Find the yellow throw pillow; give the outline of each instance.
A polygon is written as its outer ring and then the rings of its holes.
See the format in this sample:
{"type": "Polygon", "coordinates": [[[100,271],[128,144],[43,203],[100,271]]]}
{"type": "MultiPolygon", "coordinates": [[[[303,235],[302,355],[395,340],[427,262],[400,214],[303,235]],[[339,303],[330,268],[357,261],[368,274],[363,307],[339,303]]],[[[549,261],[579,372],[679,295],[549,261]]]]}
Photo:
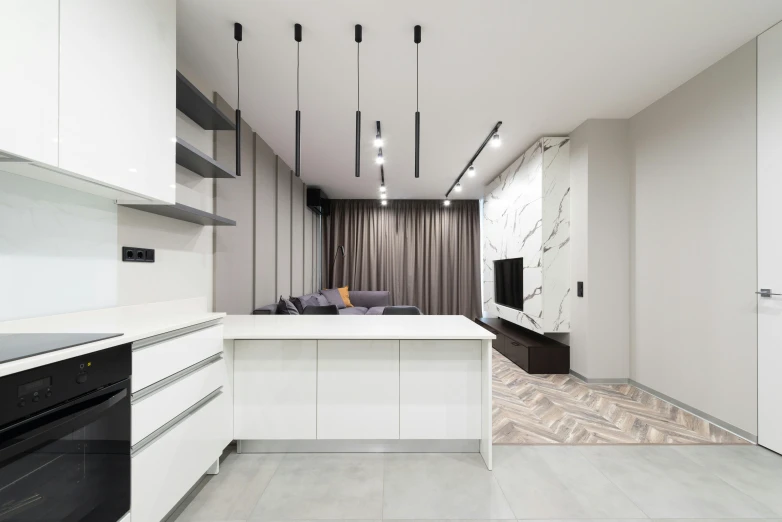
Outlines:
{"type": "Polygon", "coordinates": [[[346,307],[353,307],[353,306],[350,301],[349,296],[348,286],[340,288],[338,288],[340,295],[344,302],[346,307]]]}

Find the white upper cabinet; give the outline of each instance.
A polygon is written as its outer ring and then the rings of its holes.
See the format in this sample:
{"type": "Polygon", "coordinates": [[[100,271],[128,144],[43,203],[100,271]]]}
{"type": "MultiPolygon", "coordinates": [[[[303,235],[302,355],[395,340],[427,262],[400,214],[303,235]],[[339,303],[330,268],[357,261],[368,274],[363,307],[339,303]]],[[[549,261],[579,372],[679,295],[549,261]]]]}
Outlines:
{"type": "Polygon", "coordinates": [[[4,153],[53,165],[57,165],[58,111],[58,0],[0,0],[0,87],[0,156],[4,153]]]}
{"type": "Polygon", "coordinates": [[[60,2],[59,111],[59,169],[140,196],[169,203],[175,203],[176,65],[176,0],[64,0],[60,2]]]}

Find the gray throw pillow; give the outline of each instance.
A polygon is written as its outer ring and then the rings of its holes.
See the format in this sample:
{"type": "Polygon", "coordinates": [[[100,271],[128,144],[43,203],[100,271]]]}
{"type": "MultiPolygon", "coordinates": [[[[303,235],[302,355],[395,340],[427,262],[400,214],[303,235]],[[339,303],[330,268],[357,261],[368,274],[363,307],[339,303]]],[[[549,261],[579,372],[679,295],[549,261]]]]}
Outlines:
{"type": "Polygon", "coordinates": [[[302,306],[302,310],[307,308],[309,306],[319,306],[328,305],[328,302],[322,296],[310,295],[308,296],[303,296],[299,299],[302,306]],[[322,299],[318,299],[319,296],[322,299]]]}
{"type": "Polygon", "coordinates": [[[326,289],[319,292],[325,297],[329,304],[336,305],[338,309],[342,309],[347,308],[340,294],[338,289],[326,289]]]}
{"type": "Polygon", "coordinates": [[[276,313],[279,315],[300,315],[294,304],[290,301],[280,296],[280,299],[278,303],[276,313]]]}

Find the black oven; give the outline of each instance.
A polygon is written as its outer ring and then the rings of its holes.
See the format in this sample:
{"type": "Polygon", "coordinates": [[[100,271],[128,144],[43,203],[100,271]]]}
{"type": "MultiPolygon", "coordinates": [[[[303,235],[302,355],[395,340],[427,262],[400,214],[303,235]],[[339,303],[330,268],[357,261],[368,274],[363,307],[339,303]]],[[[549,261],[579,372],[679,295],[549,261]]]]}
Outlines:
{"type": "Polygon", "coordinates": [[[0,522],[117,522],[130,510],[130,395],[131,347],[127,344],[0,378],[0,522]]]}

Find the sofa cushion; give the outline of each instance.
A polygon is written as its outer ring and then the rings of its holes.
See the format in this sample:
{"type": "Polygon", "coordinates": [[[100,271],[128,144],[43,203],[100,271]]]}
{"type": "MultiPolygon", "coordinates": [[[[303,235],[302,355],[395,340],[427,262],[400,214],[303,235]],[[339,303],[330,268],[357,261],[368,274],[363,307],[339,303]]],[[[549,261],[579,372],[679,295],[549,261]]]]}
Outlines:
{"type": "Polygon", "coordinates": [[[281,295],[278,303],[276,313],[279,315],[300,315],[295,305],[291,301],[284,298],[281,295]]]}
{"type": "Polygon", "coordinates": [[[385,308],[385,306],[376,306],[368,309],[366,315],[383,315],[383,312],[385,308]]]}
{"type": "Polygon", "coordinates": [[[366,315],[367,311],[367,308],[361,307],[357,307],[348,307],[339,310],[339,315],[366,315]]]}
{"type": "Polygon", "coordinates": [[[390,295],[388,291],[349,291],[350,300],[354,306],[360,306],[368,308],[377,307],[381,307],[390,305],[390,295]]]}
{"type": "Polygon", "coordinates": [[[325,289],[320,292],[327,300],[329,304],[337,306],[338,309],[342,309],[346,308],[345,302],[342,298],[338,289],[334,288],[335,289],[325,289]]]}

